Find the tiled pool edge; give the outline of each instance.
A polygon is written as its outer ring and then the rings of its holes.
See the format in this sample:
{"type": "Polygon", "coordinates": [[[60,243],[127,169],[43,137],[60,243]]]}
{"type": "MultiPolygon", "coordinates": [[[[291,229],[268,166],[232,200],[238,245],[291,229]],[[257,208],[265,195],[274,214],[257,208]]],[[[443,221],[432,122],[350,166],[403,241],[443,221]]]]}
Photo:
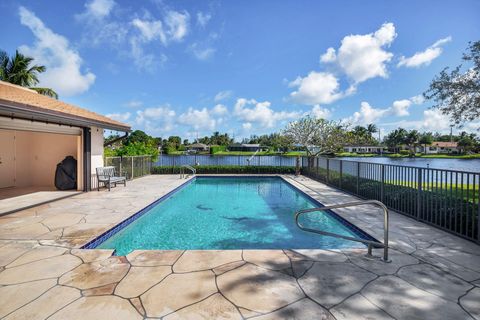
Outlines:
{"type": "MultiPolygon", "coordinates": [[[[167,193],[146,206],[134,214],[103,233],[87,243],[80,247],[80,249],[94,249],[98,247],[102,243],[108,239],[142,216],[149,211],[152,207],[161,202],[167,199],[191,183],[197,178],[194,177],[176,187],[167,193]]],[[[116,250],[114,250],[113,255],[115,255],[116,250]]]]}
{"type": "MultiPolygon", "coordinates": [[[[335,212],[331,210],[325,210],[324,212],[328,213],[330,216],[346,227],[354,232],[358,236],[364,239],[374,241],[380,244],[381,242],[377,239],[358,227],[347,219],[341,216],[335,212]]],[[[326,206],[311,196],[307,194],[307,193],[296,186],[289,181],[283,176],[278,176],[290,186],[302,194],[319,207],[326,206]]]]}
{"type": "MultiPolygon", "coordinates": [[[[139,218],[149,211],[153,207],[159,203],[164,201],[196,180],[197,176],[195,176],[178,186],[129,217],[82,246],[79,249],[94,249],[139,218]]],[[[244,175],[240,176],[224,175],[220,176],[212,175],[200,175],[197,177],[206,178],[257,178],[261,177],[268,178],[275,178],[280,179],[288,185],[291,188],[300,193],[316,205],[320,207],[324,205],[290,182],[281,175],[244,175]]],[[[331,210],[326,210],[325,212],[337,221],[361,238],[381,243],[375,238],[355,225],[331,210]]],[[[116,250],[114,250],[112,255],[116,255],[116,250]]]]}

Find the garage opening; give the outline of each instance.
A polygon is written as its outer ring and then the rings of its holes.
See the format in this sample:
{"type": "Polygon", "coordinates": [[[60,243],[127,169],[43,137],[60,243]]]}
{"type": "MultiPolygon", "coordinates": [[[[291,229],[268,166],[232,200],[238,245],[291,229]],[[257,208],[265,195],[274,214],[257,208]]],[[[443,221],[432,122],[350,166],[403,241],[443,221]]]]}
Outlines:
{"type": "Polygon", "coordinates": [[[82,140],[82,128],[37,123],[34,125],[30,122],[11,118],[7,126],[4,122],[0,131],[0,215],[16,211],[76,194],[83,189],[82,172],[82,159],[83,155],[82,140]],[[73,190],[61,191],[55,187],[55,173],[57,164],[70,155],[77,160],[77,188],[73,190]],[[28,124],[28,131],[21,124],[28,124]]]}

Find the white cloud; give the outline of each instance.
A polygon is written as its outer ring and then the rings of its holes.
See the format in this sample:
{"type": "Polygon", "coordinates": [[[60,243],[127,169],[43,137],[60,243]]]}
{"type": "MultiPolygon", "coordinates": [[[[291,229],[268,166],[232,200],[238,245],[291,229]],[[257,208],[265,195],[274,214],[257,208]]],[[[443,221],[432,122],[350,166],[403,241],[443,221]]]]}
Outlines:
{"type": "Polygon", "coordinates": [[[447,132],[450,128],[450,124],[449,117],[442,114],[439,110],[433,109],[428,109],[423,111],[423,119],[417,120],[404,120],[395,122],[385,123],[381,124],[384,126],[396,128],[401,127],[407,129],[415,129],[421,131],[443,132],[447,132]]]}
{"type": "Polygon", "coordinates": [[[324,72],[318,72],[312,71],[304,78],[300,77],[289,83],[289,87],[295,87],[298,89],[290,94],[292,101],[299,103],[312,105],[321,104],[329,104],[339,99],[344,96],[345,93],[339,92],[339,83],[337,78],[333,74],[324,72]]]}
{"type": "Polygon", "coordinates": [[[112,0],[94,0],[87,2],[85,5],[86,10],[84,14],[97,19],[103,18],[109,15],[111,12],[116,3],[112,0]]]}
{"type": "Polygon", "coordinates": [[[234,115],[239,119],[246,122],[254,123],[264,128],[271,128],[276,125],[277,121],[280,121],[297,118],[302,114],[299,112],[275,111],[270,108],[271,104],[269,101],[259,102],[253,99],[249,100],[242,98],[236,100],[237,101],[234,107],[234,115]],[[250,108],[247,106],[251,106],[250,108]]]}
{"type": "Polygon", "coordinates": [[[392,106],[391,109],[390,109],[393,114],[397,116],[407,116],[409,115],[409,111],[408,110],[412,103],[413,102],[407,99],[402,99],[404,100],[400,100],[394,101],[392,106]]]}
{"type": "Polygon", "coordinates": [[[417,95],[410,98],[411,101],[415,104],[419,105],[424,103],[425,99],[423,96],[424,95],[419,94],[421,95],[417,95]]]}
{"type": "Polygon", "coordinates": [[[129,107],[130,108],[138,108],[142,106],[143,104],[143,102],[138,100],[131,100],[126,103],[125,102],[125,106],[129,107]]]}
{"type": "Polygon", "coordinates": [[[246,131],[248,131],[252,129],[252,123],[248,122],[242,124],[242,128],[246,131]]]}
{"type": "Polygon", "coordinates": [[[216,50],[215,48],[209,47],[201,47],[198,43],[194,42],[189,48],[189,49],[198,60],[207,60],[211,58],[214,54],[216,50]]]}
{"type": "Polygon", "coordinates": [[[215,102],[221,101],[227,99],[231,97],[233,93],[233,91],[229,90],[219,91],[215,96],[214,99],[215,102]]]}
{"type": "MultiPolygon", "coordinates": [[[[130,54],[133,58],[137,66],[146,70],[151,70],[167,61],[167,56],[163,53],[155,54],[145,52],[144,46],[150,42],[159,41],[163,46],[167,46],[171,42],[178,42],[183,40],[188,33],[189,27],[189,14],[186,12],[168,11],[163,20],[157,19],[152,19],[148,14],[146,19],[136,18],[131,21],[131,24],[138,33],[130,37],[129,41],[130,45],[130,54]]],[[[201,52],[198,54],[202,57],[207,57],[209,53],[201,52]]]]}
{"type": "Polygon", "coordinates": [[[381,109],[372,107],[369,103],[364,101],[365,102],[361,102],[361,106],[359,111],[355,112],[349,120],[354,124],[360,124],[364,125],[377,122],[381,118],[388,114],[389,110],[387,109],[381,109]]]}
{"type": "Polygon", "coordinates": [[[47,71],[39,75],[40,86],[51,87],[61,95],[69,96],[79,94],[88,90],[95,80],[95,75],[90,71],[82,72],[81,67],[83,63],[82,59],[77,51],[70,47],[69,41],[64,37],[55,33],[44,24],[34,13],[23,7],[19,7],[19,11],[21,23],[26,26],[32,31],[36,38],[34,45],[31,47],[23,45],[19,49],[22,53],[34,57],[36,63],[47,67],[47,71]]]}
{"type": "Polygon", "coordinates": [[[144,128],[148,132],[156,133],[160,133],[167,132],[172,130],[174,126],[175,115],[176,115],[175,111],[171,109],[169,105],[164,106],[148,108],[144,110],[140,110],[136,112],[135,124],[144,128]]]}
{"type": "Polygon", "coordinates": [[[334,48],[328,48],[326,53],[321,56],[321,62],[328,63],[337,63],[341,70],[356,84],[360,83],[375,77],[382,77],[386,78],[388,75],[386,64],[392,59],[393,54],[385,50],[393,41],[396,36],[395,27],[393,23],[384,23],[376,32],[363,35],[349,35],[343,38],[337,54],[334,48]]]}
{"type": "Polygon", "coordinates": [[[389,116],[404,117],[410,115],[409,108],[414,104],[420,104],[424,102],[417,96],[407,99],[397,100],[393,102],[391,107],[385,108],[375,108],[371,106],[368,102],[361,102],[361,106],[359,111],[355,112],[351,117],[344,119],[344,121],[357,125],[365,125],[378,122],[382,118],[389,116]]]}
{"type": "Polygon", "coordinates": [[[112,17],[113,8],[117,5],[114,0],[93,0],[85,3],[85,9],[82,13],[75,15],[75,19],[84,26],[84,31],[82,35],[82,45],[89,46],[97,46],[103,43],[106,43],[112,45],[118,45],[124,42],[128,33],[128,26],[122,22],[114,21],[112,17]]]}
{"type": "Polygon", "coordinates": [[[328,48],[325,54],[321,55],[320,60],[320,62],[324,63],[328,63],[333,62],[336,60],[336,53],[335,49],[330,47],[331,48],[328,48]]]}
{"type": "Polygon", "coordinates": [[[216,104],[212,110],[212,114],[219,115],[219,116],[223,116],[229,113],[227,107],[221,104],[217,104],[217,106],[216,104]]]}
{"type": "Polygon", "coordinates": [[[165,18],[165,22],[168,28],[167,33],[170,39],[174,41],[182,41],[184,37],[188,34],[189,28],[189,21],[190,17],[188,12],[169,11],[165,18]]]}
{"type": "Polygon", "coordinates": [[[197,16],[197,23],[200,27],[204,28],[210,20],[212,16],[208,13],[198,12],[196,18],[197,16]]]}
{"type": "Polygon", "coordinates": [[[167,44],[167,36],[163,29],[163,24],[161,20],[154,20],[150,21],[137,18],[132,21],[132,25],[140,31],[140,37],[144,42],[148,42],[159,39],[163,45],[167,44]]]}
{"type": "Polygon", "coordinates": [[[208,109],[204,108],[199,110],[191,108],[189,108],[187,112],[181,114],[178,119],[179,124],[188,125],[192,127],[196,130],[208,130],[212,131],[215,130],[217,122],[212,116],[208,109]]]}
{"type": "Polygon", "coordinates": [[[435,59],[440,56],[443,51],[441,46],[451,41],[451,36],[444,38],[437,41],[431,46],[421,52],[416,52],[413,56],[409,57],[401,56],[397,67],[405,66],[410,68],[423,66],[427,66],[435,59]]]}
{"type": "Polygon", "coordinates": [[[107,114],[106,116],[114,120],[122,122],[127,122],[130,118],[131,114],[130,112],[127,112],[123,113],[117,113],[107,114]]]}
{"type": "Polygon", "coordinates": [[[306,113],[308,114],[315,118],[319,118],[326,119],[330,117],[331,116],[331,112],[329,109],[320,107],[319,105],[314,105],[310,111],[306,113]]]}

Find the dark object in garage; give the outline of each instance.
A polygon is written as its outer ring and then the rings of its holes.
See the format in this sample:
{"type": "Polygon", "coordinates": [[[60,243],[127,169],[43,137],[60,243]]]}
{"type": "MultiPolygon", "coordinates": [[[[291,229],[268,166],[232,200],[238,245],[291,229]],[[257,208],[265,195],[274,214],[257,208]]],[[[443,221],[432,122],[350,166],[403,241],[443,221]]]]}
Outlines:
{"type": "Polygon", "coordinates": [[[67,156],[63,161],[57,164],[55,176],[55,185],[57,189],[62,190],[69,190],[77,188],[77,160],[71,156],[67,156]]]}

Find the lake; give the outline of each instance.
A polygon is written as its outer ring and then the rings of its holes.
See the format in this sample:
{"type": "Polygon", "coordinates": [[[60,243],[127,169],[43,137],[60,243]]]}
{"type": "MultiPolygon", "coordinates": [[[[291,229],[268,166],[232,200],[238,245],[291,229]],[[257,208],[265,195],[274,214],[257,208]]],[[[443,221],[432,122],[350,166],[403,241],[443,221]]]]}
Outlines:
{"type": "MultiPolygon", "coordinates": [[[[296,157],[280,156],[227,156],[195,155],[185,155],[177,156],[161,155],[154,165],[163,166],[196,165],[194,164],[205,165],[237,165],[276,166],[295,166],[296,161],[296,157]]],[[[343,157],[338,159],[350,161],[355,161],[375,163],[401,165],[405,166],[424,167],[473,172],[480,172],[480,159],[445,159],[423,158],[399,158],[377,157],[343,157]]]]}
{"type": "Polygon", "coordinates": [[[448,159],[426,158],[400,158],[378,157],[344,157],[338,158],[343,160],[387,164],[420,167],[424,168],[428,167],[431,168],[455,170],[459,171],[480,172],[480,159],[448,159]]]}

